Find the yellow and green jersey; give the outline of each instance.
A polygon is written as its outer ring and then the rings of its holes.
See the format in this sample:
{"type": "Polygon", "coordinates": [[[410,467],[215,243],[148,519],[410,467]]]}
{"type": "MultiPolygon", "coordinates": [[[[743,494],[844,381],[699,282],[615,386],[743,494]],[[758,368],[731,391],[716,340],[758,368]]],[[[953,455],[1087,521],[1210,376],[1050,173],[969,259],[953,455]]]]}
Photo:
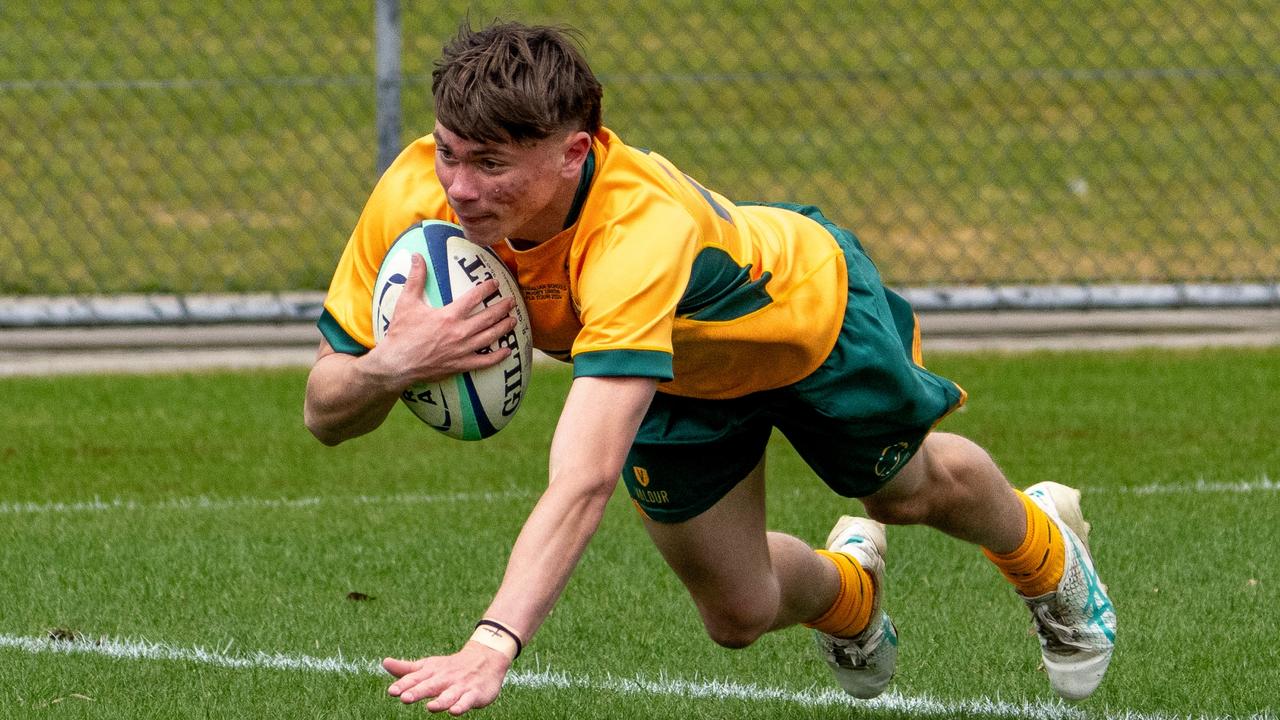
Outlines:
{"type": "MultiPolygon", "coordinates": [[[[736,204],[699,184],[662,156],[626,145],[613,132],[603,128],[596,136],[566,228],[552,239],[522,251],[505,242],[493,248],[518,278],[531,320],[535,348],[573,363],[575,376],[640,376],[660,379],[660,392],[717,400],[793,384],[818,368],[836,343],[847,300],[846,263],[831,229],[811,207],[736,204]]],[[[457,222],[434,170],[435,140],[429,135],[411,144],[385,173],[369,199],[334,274],[319,327],[337,351],[360,354],[372,347],[371,293],[382,258],[395,239],[412,224],[428,218],[457,222]]]]}

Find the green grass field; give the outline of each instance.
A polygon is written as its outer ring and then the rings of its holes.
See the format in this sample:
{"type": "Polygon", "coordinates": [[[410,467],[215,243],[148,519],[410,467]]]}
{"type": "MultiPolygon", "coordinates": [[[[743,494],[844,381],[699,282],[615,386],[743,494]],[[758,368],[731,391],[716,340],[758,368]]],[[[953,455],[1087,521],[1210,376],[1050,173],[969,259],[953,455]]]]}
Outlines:
{"type": "MultiPolygon", "coordinates": [[[[631,1],[584,6],[552,0],[404,4],[404,143],[432,129],[428,74],[441,45],[467,13],[479,24],[497,15],[534,22],[571,23],[582,30],[587,52],[606,87],[605,118],[630,143],[659,150],[707,185],[740,200],[813,202],[864,237],[894,284],[1017,282],[1273,281],[1280,272],[1274,229],[1280,58],[1280,15],[1254,0],[1039,3],[876,3],[631,1]]],[[[0,3],[0,178],[0,295],[106,292],[206,292],[322,289],[375,179],[373,4],[168,2],[157,6],[76,0],[57,4],[0,3]]]]}
{"type": "MultiPolygon", "coordinates": [[[[544,481],[546,448],[568,376],[561,368],[539,369],[528,401],[512,425],[488,442],[465,444],[439,437],[399,408],[380,431],[337,448],[321,447],[300,424],[304,371],[2,379],[0,390],[0,718],[389,718],[422,716],[383,695],[388,680],[372,667],[380,657],[450,651],[467,636],[499,580],[508,547],[544,481]]],[[[1280,349],[1106,354],[938,355],[931,364],[969,389],[971,404],[943,424],[985,444],[1019,486],[1050,478],[1082,488],[1100,570],[1120,611],[1119,646],[1109,676],[1096,696],[1074,707],[1057,703],[1048,687],[1024,610],[978,551],[921,528],[891,528],[888,599],[903,640],[898,676],[883,700],[859,706],[836,695],[805,631],[785,630],[744,651],[721,650],[703,636],[689,600],[649,543],[621,492],[559,606],[529,647],[498,703],[478,718],[1089,718],[1276,717],[1280,680],[1279,449],[1275,440],[1280,349]]],[[[838,514],[857,508],[826,491],[782,441],[771,448],[771,526],[819,543],[838,514]]]]}

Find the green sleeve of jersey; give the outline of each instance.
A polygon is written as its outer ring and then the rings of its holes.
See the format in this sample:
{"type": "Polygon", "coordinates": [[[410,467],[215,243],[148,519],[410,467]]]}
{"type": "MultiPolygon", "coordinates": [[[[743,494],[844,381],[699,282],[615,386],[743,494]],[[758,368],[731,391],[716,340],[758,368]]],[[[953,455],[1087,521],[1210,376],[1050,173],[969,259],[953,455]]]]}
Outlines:
{"type": "Polygon", "coordinates": [[[596,350],[577,354],[573,357],[574,377],[651,377],[661,381],[674,379],[673,370],[672,355],[668,352],[652,350],[596,350]]]}
{"type": "Polygon", "coordinates": [[[368,352],[368,348],[366,348],[348,334],[326,308],[317,323],[321,334],[335,351],[346,354],[359,356],[368,352]]]}

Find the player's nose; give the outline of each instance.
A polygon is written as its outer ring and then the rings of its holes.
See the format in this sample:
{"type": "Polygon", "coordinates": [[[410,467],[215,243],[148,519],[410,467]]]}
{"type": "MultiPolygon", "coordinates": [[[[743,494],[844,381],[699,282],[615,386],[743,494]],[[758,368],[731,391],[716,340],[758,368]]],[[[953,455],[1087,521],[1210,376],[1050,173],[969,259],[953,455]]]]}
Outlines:
{"type": "Polygon", "coordinates": [[[480,186],[476,174],[465,168],[458,168],[453,174],[445,188],[450,199],[457,203],[465,203],[480,199],[480,186]]]}

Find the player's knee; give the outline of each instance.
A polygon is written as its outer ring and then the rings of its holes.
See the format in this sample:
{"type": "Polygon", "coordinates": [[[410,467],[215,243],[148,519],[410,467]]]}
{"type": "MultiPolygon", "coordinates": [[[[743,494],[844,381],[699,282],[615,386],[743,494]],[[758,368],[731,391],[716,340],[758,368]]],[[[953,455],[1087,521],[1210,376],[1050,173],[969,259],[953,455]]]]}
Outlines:
{"type": "Polygon", "coordinates": [[[754,643],[764,633],[765,627],[755,628],[732,624],[709,624],[705,626],[709,637],[717,644],[728,649],[743,649],[754,643]]]}
{"type": "Polygon", "coordinates": [[[911,525],[924,523],[928,516],[928,505],[924,497],[914,496],[881,499],[867,498],[864,502],[864,507],[869,518],[886,525],[911,525]]]}
{"type": "Polygon", "coordinates": [[[951,434],[937,433],[929,439],[936,438],[929,448],[929,459],[928,468],[931,485],[947,487],[952,493],[969,494],[975,486],[982,486],[984,480],[999,472],[989,454],[975,443],[963,437],[951,434]]]}
{"type": "Polygon", "coordinates": [[[704,627],[708,635],[716,644],[729,649],[742,649],[751,645],[768,630],[772,621],[772,614],[767,616],[762,612],[755,611],[748,606],[703,613],[704,627]]]}

